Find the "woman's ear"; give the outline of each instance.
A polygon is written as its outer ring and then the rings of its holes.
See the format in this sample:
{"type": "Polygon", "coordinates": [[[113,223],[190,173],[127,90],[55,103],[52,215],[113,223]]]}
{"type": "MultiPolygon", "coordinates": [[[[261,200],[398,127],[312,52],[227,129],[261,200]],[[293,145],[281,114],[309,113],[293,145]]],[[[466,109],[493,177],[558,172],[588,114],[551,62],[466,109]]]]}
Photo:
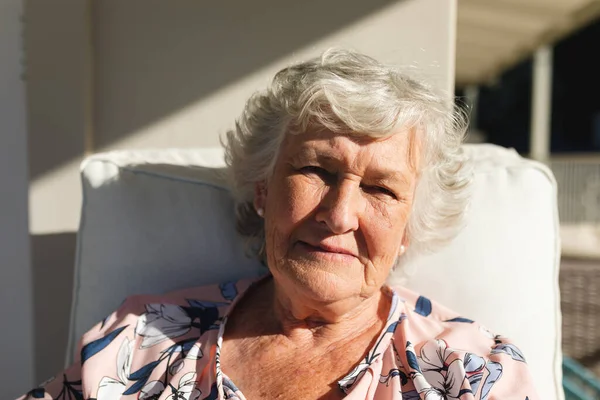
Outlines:
{"type": "Polygon", "coordinates": [[[266,187],[266,182],[260,181],[255,183],[254,198],[253,204],[256,211],[259,216],[263,217],[265,209],[267,192],[266,187]]]}
{"type": "Polygon", "coordinates": [[[408,230],[405,228],[403,236],[401,242],[399,251],[399,255],[401,256],[405,254],[407,250],[409,245],[408,230]]]}

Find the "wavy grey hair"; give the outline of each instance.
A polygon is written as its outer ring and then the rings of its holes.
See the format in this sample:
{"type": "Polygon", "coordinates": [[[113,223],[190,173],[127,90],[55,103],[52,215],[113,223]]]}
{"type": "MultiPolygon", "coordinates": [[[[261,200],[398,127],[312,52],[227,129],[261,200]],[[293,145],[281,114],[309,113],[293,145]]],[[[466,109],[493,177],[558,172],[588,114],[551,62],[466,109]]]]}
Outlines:
{"type": "Polygon", "coordinates": [[[407,226],[409,248],[408,257],[435,250],[450,241],[462,226],[463,216],[469,200],[468,189],[471,175],[461,148],[466,129],[466,117],[458,108],[423,83],[412,79],[394,68],[383,65],[371,57],[349,50],[331,49],[316,58],[285,68],[276,74],[269,88],[250,97],[233,130],[227,132],[224,144],[230,182],[235,202],[238,230],[256,254],[265,262],[263,221],[256,213],[253,203],[256,183],[268,181],[273,171],[281,144],[286,134],[299,134],[316,126],[342,134],[380,138],[402,131],[413,130],[421,149],[418,178],[413,205],[407,226]]]}

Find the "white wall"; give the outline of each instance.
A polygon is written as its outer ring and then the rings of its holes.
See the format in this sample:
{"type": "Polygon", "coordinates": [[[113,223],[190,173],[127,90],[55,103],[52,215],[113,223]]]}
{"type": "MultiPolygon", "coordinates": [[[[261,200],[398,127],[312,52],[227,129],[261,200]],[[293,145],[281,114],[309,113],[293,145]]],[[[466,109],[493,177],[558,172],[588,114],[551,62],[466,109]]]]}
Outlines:
{"type": "Polygon", "coordinates": [[[422,0],[304,0],[256,0],[251,2],[235,0],[208,3],[191,0],[164,1],[160,0],[107,0],[93,2],[90,19],[91,38],[87,39],[85,2],[73,0],[29,0],[28,15],[33,20],[29,27],[31,68],[36,70],[29,85],[32,135],[40,138],[40,148],[51,148],[56,155],[51,158],[41,150],[31,161],[36,174],[31,191],[31,230],[38,234],[77,230],[80,200],[77,171],[84,145],[84,128],[91,123],[95,151],[121,148],[219,146],[219,135],[229,128],[249,95],[264,86],[276,71],[292,62],[312,56],[331,46],[350,47],[367,53],[379,59],[405,68],[408,72],[428,80],[453,96],[454,86],[456,1],[422,0]],[[85,55],[88,50],[92,53],[93,72],[92,115],[85,115],[86,65],[85,55]],[[52,68],[40,68],[47,61],[52,68]],[[44,212],[51,206],[54,213],[44,212]]]}
{"type": "Polygon", "coordinates": [[[37,381],[43,381],[63,367],[64,350],[67,342],[69,315],[72,293],[73,271],[76,240],[75,227],[81,205],[78,166],[83,157],[85,148],[85,132],[89,117],[86,106],[89,96],[89,37],[86,33],[88,26],[88,0],[27,0],[25,4],[25,23],[24,30],[27,76],[27,115],[29,139],[30,205],[31,260],[33,276],[33,307],[37,334],[33,337],[36,359],[34,371],[37,381]]]}
{"type": "Polygon", "coordinates": [[[28,183],[27,160],[27,145],[25,89],[22,79],[23,44],[22,39],[22,0],[3,0],[0,5],[0,180],[2,187],[0,197],[0,351],[2,366],[0,366],[0,386],[3,398],[14,398],[22,391],[33,385],[33,348],[31,275],[29,257],[29,238],[27,228],[27,187],[28,183]]]}
{"type": "Polygon", "coordinates": [[[29,136],[30,171],[32,179],[30,198],[30,227],[33,234],[45,234],[75,230],[81,201],[78,189],[78,165],[82,161],[85,148],[85,133],[90,116],[86,107],[90,96],[88,59],[90,50],[88,0],[28,0],[25,5],[26,21],[24,33],[25,37],[27,72],[27,105],[29,136]]]}
{"type": "MultiPolygon", "coordinates": [[[[73,0],[29,0],[27,14],[35,22],[28,26],[32,76],[28,84],[29,121],[34,148],[38,142],[47,147],[58,145],[59,156],[45,160],[44,151],[37,152],[31,162],[37,172],[31,183],[31,230],[35,235],[35,276],[38,282],[51,263],[62,263],[51,268],[62,284],[70,282],[72,272],[68,259],[74,249],[74,234],[78,225],[80,200],[78,165],[85,143],[83,131],[91,125],[94,151],[124,148],[198,147],[219,145],[219,135],[227,129],[241,110],[245,99],[254,91],[265,86],[274,72],[293,61],[312,56],[333,45],[356,48],[427,79],[452,95],[454,80],[454,53],[456,0],[304,0],[225,0],[209,3],[192,0],[107,0],[92,2],[73,0]],[[86,99],[86,55],[91,52],[93,88],[90,99],[86,99]],[[94,108],[89,116],[81,105],[90,100],[94,108]],[[84,7],[88,2],[93,6],[89,15],[84,7]],[[48,52],[48,41],[55,47],[48,52]],[[59,145],[68,142],[68,150],[59,145]],[[43,113],[51,106],[52,114],[43,113]],[[36,246],[41,238],[45,245],[36,246]]],[[[62,350],[60,345],[48,351],[46,343],[63,343],[62,329],[55,329],[52,334],[37,338],[38,347],[45,349],[47,358],[37,363],[39,379],[62,363],[49,356],[62,350]]],[[[56,321],[66,321],[68,310],[64,306],[69,292],[62,292],[63,296],[47,306],[59,310],[52,318],[56,321]]],[[[57,282],[49,282],[51,287],[62,288],[57,282]]]]}
{"type": "Polygon", "coordinates": [[[275,72],[294,61],[316,55],[330,46],[350,47],[364,52],[386,62],[403,67],[410,73],[421,76],[453,94],[454,70],[454,2],[434,0],[326,0],[257,0],[249,2],[227,0],[212,4],[209,9],[203,2],[191,1],[164,2],[159,0],[105,1],[94,3],[93,26],[96,89],[94,94],[95,112],[94,139],[99,148],[219,146],[219,134],[231,126],[249,95],[256,90],[264,87],[275,72]]]}

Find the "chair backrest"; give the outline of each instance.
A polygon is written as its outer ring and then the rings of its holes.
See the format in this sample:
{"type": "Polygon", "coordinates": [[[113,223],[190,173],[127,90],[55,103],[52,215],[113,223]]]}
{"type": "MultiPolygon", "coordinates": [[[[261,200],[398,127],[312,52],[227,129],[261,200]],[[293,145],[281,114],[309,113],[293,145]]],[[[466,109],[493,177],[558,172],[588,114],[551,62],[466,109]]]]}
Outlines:
{"type": "MultiPolygon", "coordinates": [[[[94,155],[82,164],[83,205],[79,235],[69,342],[69,361],[77,340],[85,331],[119,305],[126,296],[138,293],[156,293],[261,274],[265,267],[245,256],[242,242],[234,229],[233,205],[227,188],[220,176],[223,159],[222,149],[123,151],[94,155]]],[[[522,158],[513,151],[490,145],[466,145],[466,150],[475,166],[474,195],[466,227],[451,245],[434,255],[419,259],[406,267],[411,274],[406,285],[441,302],[463,315],[487,325],[492,330],[513,338],[528,358],[541,399],[562,399],[561,379],[560,322],[558,283],[559,248],[555,182],[549,170],[541,164],[522,158]]]]}

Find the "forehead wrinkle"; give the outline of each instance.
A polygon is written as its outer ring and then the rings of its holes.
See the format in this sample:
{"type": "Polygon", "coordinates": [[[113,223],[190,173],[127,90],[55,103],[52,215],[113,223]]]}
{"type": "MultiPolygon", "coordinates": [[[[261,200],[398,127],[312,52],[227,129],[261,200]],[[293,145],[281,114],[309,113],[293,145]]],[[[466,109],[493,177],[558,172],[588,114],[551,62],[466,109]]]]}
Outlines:
{"type": "Polygon", "coordinates": [[[344,145],[338,144],[335,137],[334,138],[322,139],[310,139],[302,141],[294,153],[294,158],[313,158],[319,161],[324,161],[348,164],[350,164],[349,155],[355,153],[344,145]]]}

